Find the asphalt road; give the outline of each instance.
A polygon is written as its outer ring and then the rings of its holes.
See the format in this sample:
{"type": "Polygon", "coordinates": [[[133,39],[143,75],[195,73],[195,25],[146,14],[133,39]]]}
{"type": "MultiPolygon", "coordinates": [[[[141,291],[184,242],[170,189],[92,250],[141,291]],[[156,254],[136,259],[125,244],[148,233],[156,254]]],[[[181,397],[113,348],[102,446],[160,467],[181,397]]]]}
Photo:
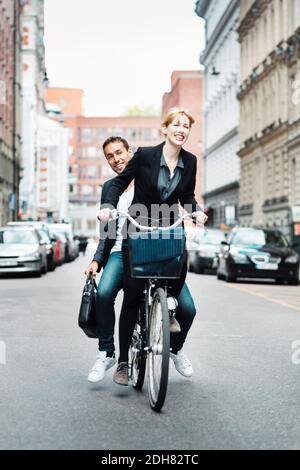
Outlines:
{"type": "MultiPolygon", "coordinates": [[[[107,449],[111,450],[154,449],[186,450],[215,449],[300,449],[300,443],[300,301],[300,286],[280,286],[263,283],[244,283],[226,284],[212,275],[189,274],[188,282],[197,305],[198,312],[185,349],[193,364],[195,372],[191,379],[185,379],[171,366],[167,400],[162,412],[158,414],[150,410],[146,387],[140,394],[130,387],[126,389],[112,383],[112,369],[99,385],[90,385],[86,379],[97,352],[97,341],[88,339],[77,326],[78,311],[84,280],[83,270],[91,257],[85,256],[40,278],[0,279],[0,449],[107,449]]],[[[121,295],[116,304],[120,308],[121,295]]]]}

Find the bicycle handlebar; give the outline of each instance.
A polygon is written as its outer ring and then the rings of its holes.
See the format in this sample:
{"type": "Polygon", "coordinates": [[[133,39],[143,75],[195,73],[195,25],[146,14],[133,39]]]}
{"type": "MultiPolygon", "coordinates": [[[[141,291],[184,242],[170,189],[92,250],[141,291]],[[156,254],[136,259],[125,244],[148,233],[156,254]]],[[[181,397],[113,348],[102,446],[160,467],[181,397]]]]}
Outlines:
{"type": "Polygon", "coordinates": [[[202,211],[197,211],[192,213],[188,213],[181,216],[180,217],[175,223],[170,226],[166,227],[152,226],[144,226],[139,224],[136,220],[132,218],[128,212],[121,211],[116,209],[110,209],[112,220],[115,220],[120,215],[127,218],[134,226],[141,230],[149,231],[160,230],[162,231],[169,230],[176,227],[180,225],[184,219],[189,218],[195,217],[198,213],[202,213],[202,211]]]}

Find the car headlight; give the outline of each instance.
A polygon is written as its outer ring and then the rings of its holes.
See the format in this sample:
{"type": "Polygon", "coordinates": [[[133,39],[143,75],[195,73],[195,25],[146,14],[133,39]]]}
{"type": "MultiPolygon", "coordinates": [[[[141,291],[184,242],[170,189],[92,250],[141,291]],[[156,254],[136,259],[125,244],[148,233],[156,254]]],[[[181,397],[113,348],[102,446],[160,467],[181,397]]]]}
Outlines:
{"type": "Polygon", "coordinates": [[[206,256],[206,253],[205,252],[200,250],[199,252],[198,250],[198,255],[204,257],[206,256]]]}
{"type": "Polygon", "coordinates": [[[34,261],[39,259],[40,257],[40,253],[37,251],[30,253],[23,256],[21,256],[17,259],[20,261],[34,261]]]}
{"type": "Polygon", "coordinates": [[[288,257],[285,260],[285,262],[290,263],[297,263],[299,261],[299,257],[296,255],[292,255],[288,257]]]}
{"type": "Polygon", "coordinates": [[[231,256],[233,260],[237,263],[246,263],[248,262],[247,257],[246,255],[239,253],[232,254],[231,252],[231,256]]]}

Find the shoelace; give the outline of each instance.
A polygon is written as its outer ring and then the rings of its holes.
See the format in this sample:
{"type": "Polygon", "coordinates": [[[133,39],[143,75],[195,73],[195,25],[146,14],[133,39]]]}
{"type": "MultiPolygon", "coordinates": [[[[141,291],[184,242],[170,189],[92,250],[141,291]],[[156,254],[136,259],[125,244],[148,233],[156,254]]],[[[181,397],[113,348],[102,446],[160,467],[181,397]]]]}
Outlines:
{"type": "Polygon", "coordinates": [[[127,363],[123,364],[125,363],[120,363],[117,368],[117,372],[119,372],[125,375],[127,372],[128,368],[128,364],[127,363]]]}

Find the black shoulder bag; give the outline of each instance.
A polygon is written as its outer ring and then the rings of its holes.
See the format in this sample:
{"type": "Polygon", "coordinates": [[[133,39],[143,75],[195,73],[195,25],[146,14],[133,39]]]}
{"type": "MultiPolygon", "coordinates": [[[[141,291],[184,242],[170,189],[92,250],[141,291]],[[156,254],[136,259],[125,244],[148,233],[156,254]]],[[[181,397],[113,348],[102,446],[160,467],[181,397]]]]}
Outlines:
{"type": "Polygon", "coordinates": [[[79,312],[78,323],[79,327],[83,330],[86,335],[91,338],[97,338],[96,308],[96,299],[97,285],[92,275],[87,276],[85,285],[83,290],[81,303],[79,312]]]}

